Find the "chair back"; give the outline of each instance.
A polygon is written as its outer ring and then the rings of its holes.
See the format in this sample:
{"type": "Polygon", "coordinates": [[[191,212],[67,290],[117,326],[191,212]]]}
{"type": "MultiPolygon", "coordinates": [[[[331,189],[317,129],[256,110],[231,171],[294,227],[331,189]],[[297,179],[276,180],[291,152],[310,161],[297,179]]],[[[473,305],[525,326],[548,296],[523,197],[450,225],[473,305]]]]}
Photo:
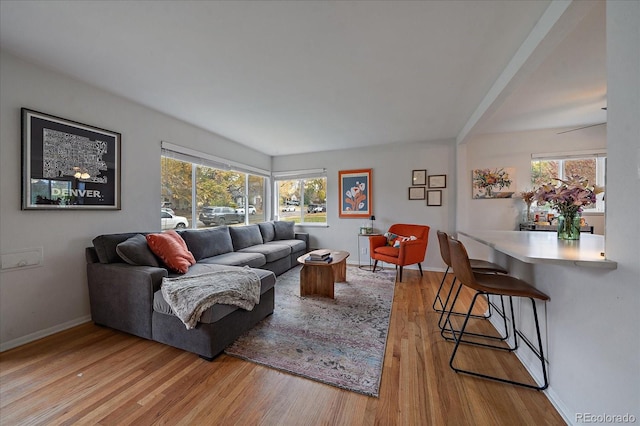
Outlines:
{"type": "Polygon", "coordinates": [[[389,231],[394,234],[407,237],[414,236],[419,240],[428,240],[428,236],[430,227],[425,225],[405,224],[394,224],[390,226],[389,231]]]}
{"type": "Polygon", "coordinates": [[[448,244],[451,261],[455,276],[464,285],[474,289],[479,290],[479,286],[476,281],[475,278],[466,249],[460,241],[449,237],[448,244]]]}
{"type": "Polygon", "coordinates": [[[448,234],[439,230],[438,229],[437,235],[442,259],[448,267],[452,267],[451,259],[450,255],[449,246],[449,241],[448,243],[449,238],[448,234]]]}

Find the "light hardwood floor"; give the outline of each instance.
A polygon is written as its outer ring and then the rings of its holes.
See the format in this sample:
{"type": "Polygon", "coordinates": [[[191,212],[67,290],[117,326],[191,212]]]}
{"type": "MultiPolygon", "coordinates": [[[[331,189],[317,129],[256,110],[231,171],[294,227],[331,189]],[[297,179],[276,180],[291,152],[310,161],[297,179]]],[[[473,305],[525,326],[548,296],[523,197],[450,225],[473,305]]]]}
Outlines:
{"type": "MultiPolygon", "coordinates": [[[[153,424],[220,425],[559,425],[565,424],[544,393],[453,373],[448,364],[452,344],[443,340],[437,327],[437,315],[430,307],[442,274],[425,271],[422,279],[417,271],[406,270],[403,283],[396,283],[393,308],[379,398],[360,395],[224,355],[209,363],[190,353],[88,323],[0,354],[0,425],[61,424],[144,425],[153,424]]],[[[464,354],[466,361],[492,365],[497,370],[520,378],[529,376],[514,355],[467,346],[464,354]]]]}

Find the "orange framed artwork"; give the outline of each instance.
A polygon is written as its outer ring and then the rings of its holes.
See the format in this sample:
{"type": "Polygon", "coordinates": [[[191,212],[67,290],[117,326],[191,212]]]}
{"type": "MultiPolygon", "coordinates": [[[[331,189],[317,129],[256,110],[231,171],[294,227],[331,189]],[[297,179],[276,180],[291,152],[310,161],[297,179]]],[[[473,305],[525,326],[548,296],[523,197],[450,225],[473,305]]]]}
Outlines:
{"type": "Polygon", "coordinates": [[[372,169],[360,169],[358,170],[349,170],[339,171],[339,218],[368,218],[373,214],[372,209],[372,169]]]}

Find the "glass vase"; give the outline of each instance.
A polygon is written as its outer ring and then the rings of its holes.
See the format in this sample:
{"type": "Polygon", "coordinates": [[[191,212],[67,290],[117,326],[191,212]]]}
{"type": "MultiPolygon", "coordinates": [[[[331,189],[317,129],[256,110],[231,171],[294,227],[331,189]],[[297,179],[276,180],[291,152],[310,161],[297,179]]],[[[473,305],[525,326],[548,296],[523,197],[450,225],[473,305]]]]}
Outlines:
{"type": "Polygon", "coordinates": [[[526,223],[533,223],[534,219],[531,209],[531,204],[527,204],[526,213],[526,223]]]}
{"type": "Polygon", "coordinates": [[[559,215],[558,220],[558,239],[567,240],[580,240],[580,221],[581,219],[580,214],[576,213],[574,214],[559,215]]]}

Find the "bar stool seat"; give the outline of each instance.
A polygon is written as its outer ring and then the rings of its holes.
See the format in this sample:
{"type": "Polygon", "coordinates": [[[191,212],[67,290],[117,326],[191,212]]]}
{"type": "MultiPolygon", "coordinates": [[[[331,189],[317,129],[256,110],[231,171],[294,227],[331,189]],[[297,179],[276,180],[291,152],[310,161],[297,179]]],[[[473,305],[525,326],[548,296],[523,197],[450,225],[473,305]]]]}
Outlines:
{"type": "MultiPolygon", "coordinates": [[[[446,318],[445,324],[453,337],[455,344],[450,360],[450,367],[456,372],[469,374],[479,377],[539,390],[547,389],[548,385],[548,380],[536,304],[536,300],[547,302],[550,298],[546,294],[520,279],[509,275],[475,273],[472,269],[465,247],[460,241],[449,238],[448,243],[452,264],[456,277],[461,283],[452,302],[452,306],[446,318]],[[468,343],[486,348],[514,351],[518,348],[519,342],[519,336],[533,352],[541,363],[544,384],[540,385],[534,385],[505,378],[488,375],[477,371],[462,369],[455,366],[455,359],[461,343],[468,343]],[[479,295],[496,295],[509,297],[509,301],[514,340],[514,347],[508,347],[465,340],[466,329],[473,309],[479,295]],[[512,297],[521,297],[531,300],[537,338],[537,348],[517,329],[512,297]],[[472,300],[462,326],[459,330],[455,330],[451,322],[451,314],[459,295],[462,285],[476,291],[472,300]]],[[[477,333],[472,336],[479,336],[477,333]]]]}

